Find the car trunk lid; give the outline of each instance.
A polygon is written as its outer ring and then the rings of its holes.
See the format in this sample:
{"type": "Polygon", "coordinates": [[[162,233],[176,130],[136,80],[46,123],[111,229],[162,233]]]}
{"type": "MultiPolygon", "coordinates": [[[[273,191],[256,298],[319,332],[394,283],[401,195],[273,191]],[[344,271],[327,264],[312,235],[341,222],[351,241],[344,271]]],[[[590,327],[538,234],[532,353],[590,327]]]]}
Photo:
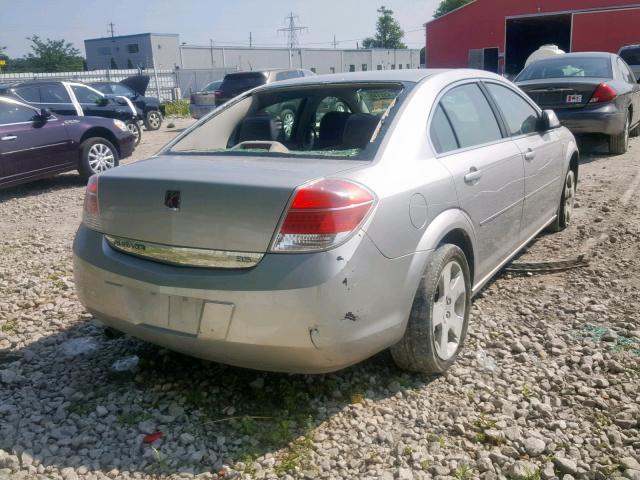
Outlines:
{"type": "Polygon", "coordinates": [[[518,86],[526,93],[543,109],[566,109],[581,108],[588,104],[593,94],[599,85],[611,80],[606,78],[591,78],[589,79],[582,78],[574,80],[563,80],[549,79],[518,82],[518,86]]]}
{"type": "Polygon", "coordinates": [[[179,155],[157,157],[106,172],[99,176],[99,200],[101,231],[107,235],[174,246],[240,252],[266,252],[281,217],[295,188],[311,180],[336,174],[360,167],[367,163],[351,160],[276,158],[233,156],[195,156],[179,155]],[[178,194],[178,204],[169,198],[178,194]]]}

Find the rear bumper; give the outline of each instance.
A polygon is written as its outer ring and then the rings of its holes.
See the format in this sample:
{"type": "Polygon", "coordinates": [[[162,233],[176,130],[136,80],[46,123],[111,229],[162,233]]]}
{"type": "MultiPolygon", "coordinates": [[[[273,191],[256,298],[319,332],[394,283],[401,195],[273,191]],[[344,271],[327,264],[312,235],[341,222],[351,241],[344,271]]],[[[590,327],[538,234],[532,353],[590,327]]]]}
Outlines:
{"type": "Polygon", "coordinates": [[[214,105],[200,105],[190,104],[189,109],[190,114],[193,119],[199,119],[206,115],[215,109],[217,107],[214,105]]]}
{"type": "Polygon", "coordinates": [[[569,129],[573,134],[598,134],[615,135],[619,134],[623,131],[626,118],[626,112],[620,111],[612,104],[594,108],[589,107],[572,110],[568,110],[557,109],[555,111],[562,125],[569,129]]]}
{"type": "Polygon", "coordinates": [[[365,359],[397,342],[403,334],[415,291],[429,251],[392,260],[385,258],[363,232],[333,251],[311,254],[267,254],[255,268],[244,270],[195,269],[170,266],[136,258],[111,249],[101,234],[81,226],[74,242],[74,273],[78,296],[87,309],[105,324],[147,341],[197,357],[248,368],[297,373],[320,373],[337,370],[365,359]]]}

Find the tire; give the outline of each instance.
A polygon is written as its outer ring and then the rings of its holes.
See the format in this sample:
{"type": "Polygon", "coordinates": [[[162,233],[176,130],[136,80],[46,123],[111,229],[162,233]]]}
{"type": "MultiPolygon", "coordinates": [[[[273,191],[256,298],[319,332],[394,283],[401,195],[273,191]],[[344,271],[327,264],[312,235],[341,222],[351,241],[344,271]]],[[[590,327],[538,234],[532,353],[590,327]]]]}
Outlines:
{"type": "Polygon", "coordinates": [[[628,151],[630,131],[629,130],[630,125],[629,118],[627,117],[624,128],[623,132],[617,135],[613,135],[609,137],[609,148],[610,154],[616,155],[620,155],[625,153],[628,151]]]}
{"type": "Polygon", "coordinates": [[[631,129],[629,134],[631,138],[639,137],[640,135],[640,123],[639,123],[632,129],[631,129]]]}
{"type": "Polygon", "coordinates": [[[282,134],[285,140],[289,140],[292,134],[295,121],[295,113],[291,110],[289,108],[285,108],[280,114],[280,119],[282,123],[282,134]]]}
{"type": "Polygon", "coordinates": [[[156,110],[152,110],[146,113],[144,124],[146,129],[150,131],[154,131],[159,129],[161,127],[163,119],[160,111],[156,110]]]}
{"type": "Polygon", "coordinates": [[[399,368],[411,371],[425,373],[443,373],[453,365],[464,343],[467,331],[471,302],[471,280],[467,260],[462,250],[454,245],[446,244],[441,246],[433,253],[422,277],[414,299],[404,336],[399,342],[390,348],[393,359],[399,368]],[[450,279],[454,275],[453,290],[451,281],[446,281],[447,271],[450,279]],[[443,343],[445,333],[447,344],[443,343]]]}
{"type": "Polygon", "coordinates": [[[136,137],[135,144],[137,146],[138,146],[141,140],[142,136],[142,130],[136,120],[131,120],[126,122],[125,122],[130,132],[136,137]]]}
{"type": "Polygon", "coordinates": [[[84,140],[80,147],[80,158],[79,173],[85,180],[91,176],[116,167],[119,165],[119,156],[118,151],[110,141],[101,137],[92,137],[84,140]]]}
{"type": "Polygon", "coordinates": [[[576,179],[574,170],[569,169],[565,177],[564,187],[562,192],[561,199],[556,219],[549,227],[549,231],[556,233],[561,231],[570,225],[573,216],[573,212],[576,194],[576,179]]]}

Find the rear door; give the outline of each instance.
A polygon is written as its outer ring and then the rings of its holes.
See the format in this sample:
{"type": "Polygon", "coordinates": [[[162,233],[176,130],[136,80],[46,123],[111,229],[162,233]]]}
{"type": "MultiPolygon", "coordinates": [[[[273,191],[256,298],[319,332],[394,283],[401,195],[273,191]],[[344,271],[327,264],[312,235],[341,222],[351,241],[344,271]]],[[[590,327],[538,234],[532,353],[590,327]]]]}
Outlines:
{"type": "Polygon", "coordinates": [[[40,100],[39,107],[47,108],[53,112],[65,115],[82,115],[82,111],[80,110],[79,106],[74,103],[65,86],[61,83],[52,83],[39,86],[40,96],[40,100]]]}
{"type": "Polygon", "coordinates": [[[519,245],[524,189],[523,157],[515,143],[505,137],[495,113],[478,83],[472,82],[458,85],[444,92],[432,118],[430,128],[431,139],[440,160],[453,176],[460,205],[471,219],[476,233],[477,247],[477,278],[481,279],[493,271],[519,245]]]}
{"type": "Polygon", "coordinates": [[[76,157],[72,149],[72,144],[67,135],[65,125],[54,116],[46,120],[37,119],[35,110],[24,106],[0,102],[0,168],[2,172],[3,182],[9,182],[36,174],[57,170],[65,165],[75,162],[76,157]]]}
{"type": "Polygon", "coordinates": [[[525,241],[540,230],[557,212],[563,171],[563,149],[558,130],[540,132],[538,128],[540,115],[539,111],[517,91],[502,84],[491,82],[483,83],[501,114],[509,134],[518,147],[524,160],[525,188],[521,242],[525,241]]]}
{"type": "Polygon", "coordinates": [[[71,84],[71,89],[76,99],[83,111],[84,115],[91,116],[112,117],[109,113],[109,109],[99,103],[104,101],[105,97],[101,93],[94,89],[84,85],[71,84]]]}

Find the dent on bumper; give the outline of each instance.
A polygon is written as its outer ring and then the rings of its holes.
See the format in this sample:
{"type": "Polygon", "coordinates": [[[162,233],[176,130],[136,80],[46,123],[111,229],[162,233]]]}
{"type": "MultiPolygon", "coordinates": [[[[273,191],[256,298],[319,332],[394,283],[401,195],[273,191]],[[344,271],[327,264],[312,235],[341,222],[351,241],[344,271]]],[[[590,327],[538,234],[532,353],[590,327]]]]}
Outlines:
{"type": "Polygon", "coordinates": [[[370,240],[362,233],[334,251],[312,254],[270,254],[255,268],[245,272],[201,271],[180,267],[173,267],[135,258],[112,250],[102,239],[102,235],[81,227],[74,244],[74,273],[78,295],[88,310],[104,323],[147,341],[194,356],[248,368],[299,373],[319,373],[337,370],[362,360],[395,343],[403,334],[415,290],[429,252],[423,252],[393,260],[383,257],[370,240]],[[170,269],[174,275],[165,274],[170,269]]]}

